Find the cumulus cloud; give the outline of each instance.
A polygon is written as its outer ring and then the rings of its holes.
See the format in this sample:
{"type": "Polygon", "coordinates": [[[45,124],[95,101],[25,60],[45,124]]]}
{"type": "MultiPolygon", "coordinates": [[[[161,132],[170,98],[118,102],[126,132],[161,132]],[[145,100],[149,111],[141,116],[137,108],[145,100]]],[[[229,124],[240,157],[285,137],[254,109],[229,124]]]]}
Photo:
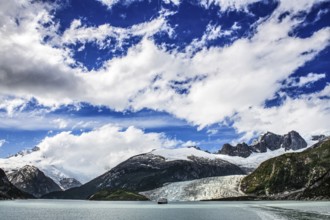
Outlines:
{"type": "MultiPolygon", "coordinates": [[[[54,104],[54,100],[56,99],[63,103],[68,103],[75,99],[74,95],[82,92],[83,83],[77,75],[79,71],[71,69],[68,65],[74,63],[67,51],[59,48],[55,48],[42,42],[44,36],[43,29],[43,24],[51,23],[52,17],[49,12],[48,6],[44,4],[34,4],[29,1],[6,1],[0,3],[2,13],[0,15],[1,26],[0,33],[1,40],[0,52],[2,55],[0,61],[0,79],[1,83],[0,90],[0,95],[7,96],[5,95],[24,97],[27,99],[37,96],[39,101],[46,104],[54,104]]],[[[51,25],[48,31],[52,32],[51,28],[55,26],[51,25]]]]}
{"type": "Polygon", "coordinates": [[[78,135],[71,134],[70,132],[63,132],[53,137],[46,138],[38,145],[43,156],[55,166],[64,167],[74,173],[80,174],[84,177],[88,177],[90,179],[99,175],[132,156],[142,153],[148,152],[154,149],[165,147],[174,147],[177,143],[174,141],[167,139],[164,135],[157,133],[145,133],[141,130],[134,127],[130,127],[126,129],[122,129],[118,127],[110,125],[106,125],[98,129],[78,135]]]}
{"type": "MultiPolygon", "coordinates": [[[[64,46],[58,47],[43,41],[46,32],[56,35],[57,24],[53,22],[51,13],[44,3],[31,3],[25,0],[23,5],[15,1],[0,2],[1,13],[0,46],[0,95],[11,96],[27,99],[34,97],[43,105],[57,105],[75,102],[86,102],[96,105],[105,105],[118,111],[139,110],[146,108],[168,112],[202,128],[221,121],[236,114],[243,116],[248,109],[260,109],[266,112],[270,110],[263,107],[264,102],[283,86],[280,82],[287,78],[296,70],[312,59],[321,51],[329,45],[330,37],[330,27],[315,31],[310,37],[300,38],[289,33],[303,22],[301,11],[307,12],[320,1],[294,1],[281,1],[279,6],[270,17],[258,20],[254,25],[256,31],[248,38],[242,38],[225,47],[203,48],[203,41],[214,39],[221,34],[221,27],[209,26],[204,39],[200,40],[202,49],[193,55],[175,50],[169,51],[153,42],[152,34],[166,26],[165,16],[125,29],[116,29],[106,24],[98,27],[89,27],[82,25],[80,20],[75,20],[63,36],[54,36],[69,44],[93,41],[103,43],[107,36],[113,34],[119,38],[129,35],[140,35],[143,39],[136,45],[129,48],[125,56],[106,61],[101,69],[89,71],[80,66],[74,67],[76,63],[72,58],[72,51],[64,46]],[[281,14],[291,12],[284,19],[278,19],[281,14]],[[91,32],[96,33],[93,37],[89,36],[91,32]],[[41,24],[52,23],[46,27],[41,24]]],[[[207,1],[213,3],[221,4],[223,8],[237,7],[243,8],[255,1],[207,1]]],[[[287,104],[277,108],[279,109],[301,103],[300,107],[310,111],[314,103],[309,103],[304,97],[294,100],[286,100],[287,104]]],[[[310,76],[299,80],[302,84],[318,80],[310,76]]],[[[323,119],[327,119],[328,108],[318,111],[323,119]]],[[[235,128],[239,131],[244,131],[244,123],[236,123],[235,128]]],[[[296,114],[299,121],[299,107],[290,109],[292,115],[296,114]]],[[[103,1],[113,5],[118,1],[103,1]]],[[[319,99],[315,98],[314,107],[319,99]]]]}
{"type": "Polygon", "coordinates": [[[146,133],[142,130],[132,127],[125,129],[115,126],[109,124],[89,132],[85,132],[79,135],[75,135],[70,132],[62,132],[52,137],[47,137],[38,144],[39,150],[25,156],[13,157],[6,159],[0,159],[1,167],[5,168],[9,167],[14,168],[18,168],[27,164],[31,164],[35,165],[44,171],[50,176],[57,179],[62,175],[75,178],[84,183],[107,171],[130,157],[138,154],[150,152],[151,150],[161,148],[170,148],[179,144],[176,141],[169,139],[164,135],[160,133],[146,133]]]}
{"type": "Polygon", "coordinates": [[[329,104],[330,85],[327,85],[322,91],[307,95],[302,95],[301,97],[293,99],[294,98],[287,97],[282,105],[269,108],[256,107],[248,108],[238,114],[235,117],[233,126],[240,132],[245,133],[241,140],[244,141],[249,140],[256,135],[267,131],[271,131],[279,134],[283,134],[292,130],[298,130],[306,140],[310,140],[311,135],[317,135],[321,134],[330,135],[329,126],[330,117],[329,104]],[[253,126],[254,130],[250,130],[253,126]]]}

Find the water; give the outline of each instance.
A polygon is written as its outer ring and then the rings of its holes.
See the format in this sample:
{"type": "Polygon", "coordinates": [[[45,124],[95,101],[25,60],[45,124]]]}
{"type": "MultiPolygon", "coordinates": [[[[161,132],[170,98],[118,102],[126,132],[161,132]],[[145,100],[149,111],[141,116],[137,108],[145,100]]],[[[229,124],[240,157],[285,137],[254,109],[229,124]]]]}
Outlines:
{"type": "Polygon", "coordinates": [[[287,201],[237,202],[202,202],[180,203],[172,203],[165,205],[158,205],[152,202],[111,202],[89,201],[57,200],[17,200],[13,201],[0,201],[0,220],[45,220],[70,220],[74,219],[85,220],[151,220],[216,220],[221,220],[230,219],[241,220],[274,219],[325,220],[330,219],[330,202],[307,202],[287,201]]]}

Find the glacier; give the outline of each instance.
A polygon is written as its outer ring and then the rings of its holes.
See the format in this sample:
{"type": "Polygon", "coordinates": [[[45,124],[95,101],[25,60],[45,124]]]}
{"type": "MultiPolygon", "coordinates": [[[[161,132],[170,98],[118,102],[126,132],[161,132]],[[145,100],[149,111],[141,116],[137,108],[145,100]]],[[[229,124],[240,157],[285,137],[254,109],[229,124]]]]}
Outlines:
{"type": "Polygon", "coordinates": [[[139,193],[147,197],[151,200],[156,201],[161,198],[167,198],[168,201],[195,201],[217,199],[231,197],[235,197],[244,196],[245,194],[239,190],[239,185],[242,179],[246,175],[229,175],[231,176],[211,177],[205,178],[189,181],[176,182],[167,184],[162,187],[153,190],[141,192],[139,193]]]}

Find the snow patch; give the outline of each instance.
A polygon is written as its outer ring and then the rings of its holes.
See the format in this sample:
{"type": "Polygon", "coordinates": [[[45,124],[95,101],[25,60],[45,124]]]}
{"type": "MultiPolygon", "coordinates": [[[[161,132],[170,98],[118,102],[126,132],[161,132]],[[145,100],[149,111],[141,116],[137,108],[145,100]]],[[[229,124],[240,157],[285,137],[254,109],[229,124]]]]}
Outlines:
{"type": "Polygon", "coordinates": [[[184,148],[165,149],[161,149],[153,150],[154,151],[150,152],[151,154],[161,156],[165,158],[167,160],[165,161],[182,160],[189,160],[189,157],[192,156],[200,157],[208,159],[216,159],[217,157],[217,155],[208,153],[201,150],[197,150],[197,149],[192,147],[188,148],[189,147],[182,147],[184,148]]]}

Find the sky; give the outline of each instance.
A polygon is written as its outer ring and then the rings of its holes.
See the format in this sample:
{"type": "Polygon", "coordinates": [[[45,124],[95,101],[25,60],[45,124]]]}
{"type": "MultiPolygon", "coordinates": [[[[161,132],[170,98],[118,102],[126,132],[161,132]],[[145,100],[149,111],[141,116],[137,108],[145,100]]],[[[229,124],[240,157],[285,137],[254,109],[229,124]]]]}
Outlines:
{"type": "Polygon", "coordinates": [[[330,0],[320,0],[157,0],[12,0],[0,1],[0,157],[6,157],[24,149],[30,149],[37,145],[43,147],[46,153],[61,156],[64,152],[95,152],[95,159],[108,152],[110,159],[144,152],[157,148],[168,148],[195,145],[210,151],[217,151],[225,143],[250,142],[261,134],[270,131],[281,135],[295,129],[308,141],[312,135],[330,134],[330,0]]]}

